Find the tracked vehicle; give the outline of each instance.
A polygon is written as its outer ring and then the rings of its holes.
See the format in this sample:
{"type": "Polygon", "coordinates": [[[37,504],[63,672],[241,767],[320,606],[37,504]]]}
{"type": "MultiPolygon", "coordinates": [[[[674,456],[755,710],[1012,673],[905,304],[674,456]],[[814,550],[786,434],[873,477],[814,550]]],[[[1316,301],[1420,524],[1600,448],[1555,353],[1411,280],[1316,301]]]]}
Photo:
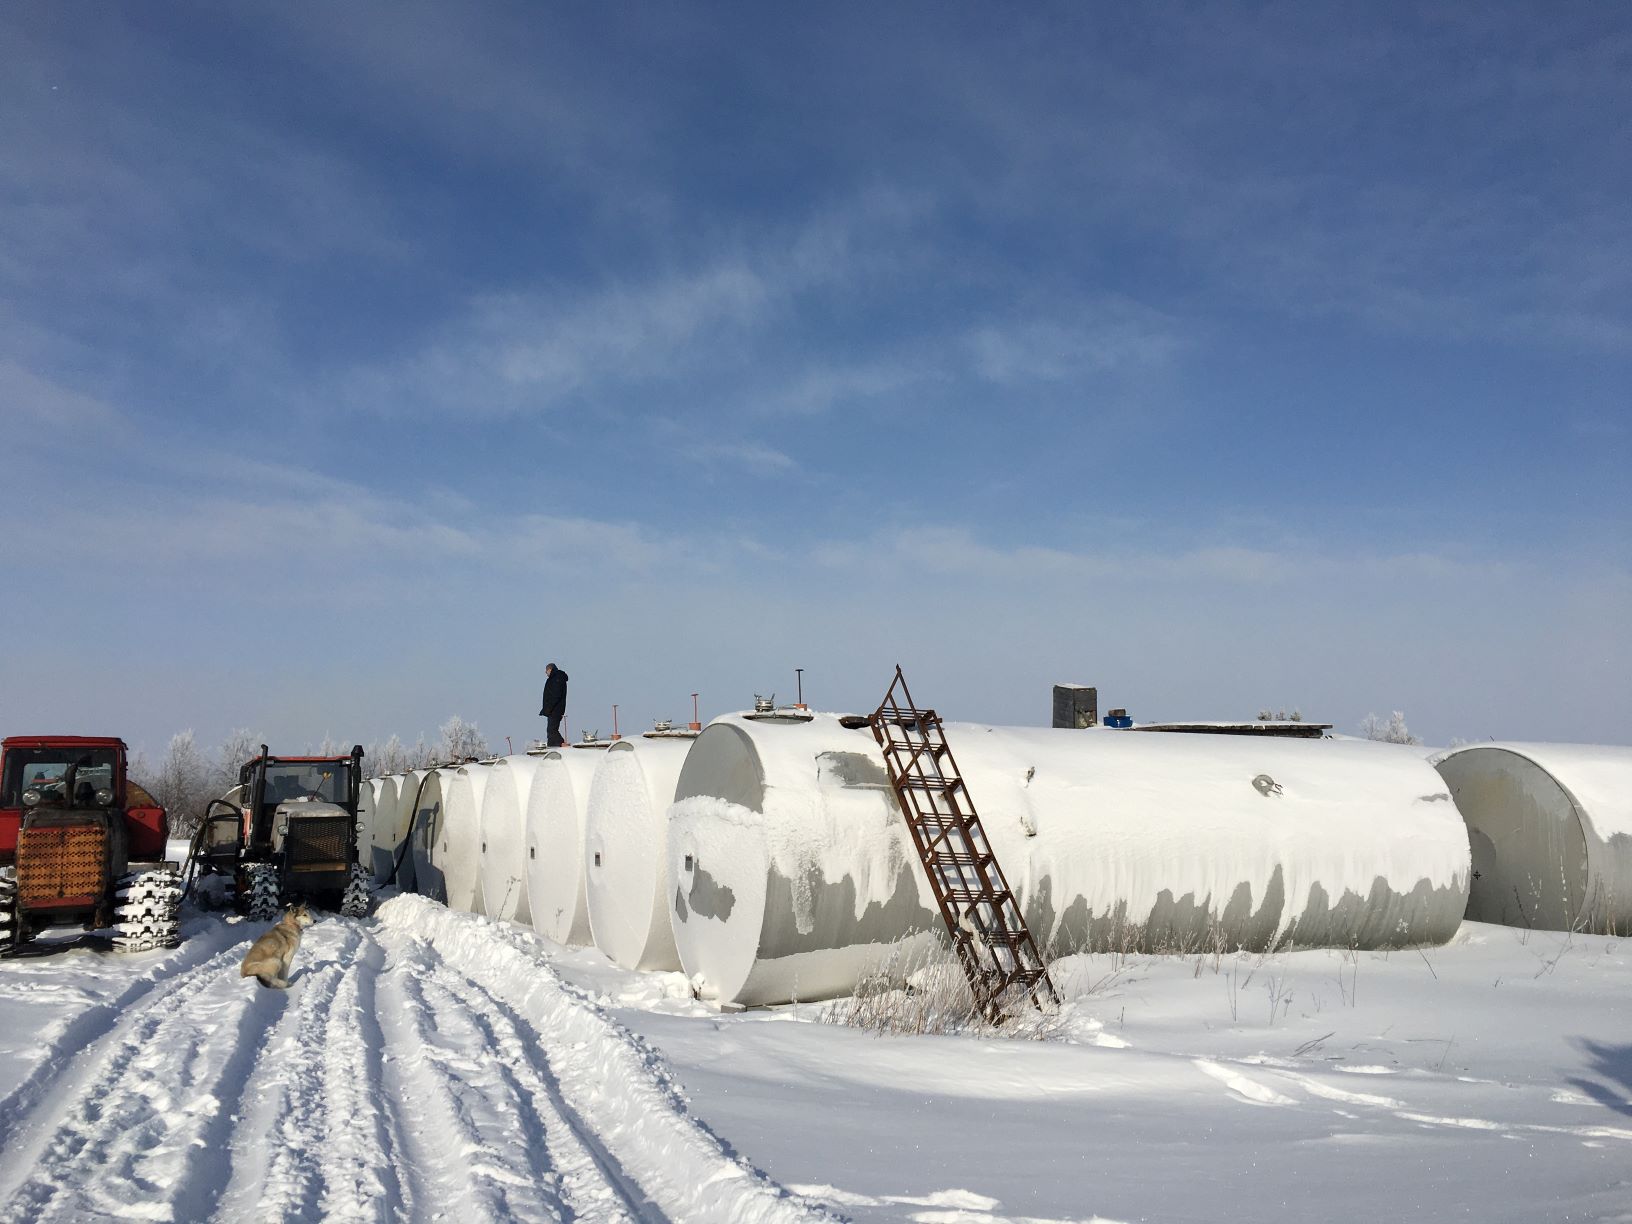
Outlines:
{"type": "Polygon", "coordinates": [[[263,744],[259,755],[241,767],[239,785],[225,797],[211,802],[194,842],[193,860],[203,879],[211,875],[229,878],[236,906],[255,921],[275,918],[284,903],[299,899],[355,917],[367,914],[371,899],[371,876],[359,859],[359,809],[363,748],[358,744],[347,757],[274,757],[263,744]]]}
{"type": "Polygon", "coordinates": [[[78,926],[93,930],[114,928],[114,947],[123,952],[175,946],[179,939],[179,865],[165,860],[169,821],[165,809],[127,775],[127,746],[112,737],[14,736],[0,742],[0,955],[13,955],[47,927],[78,926]]]}

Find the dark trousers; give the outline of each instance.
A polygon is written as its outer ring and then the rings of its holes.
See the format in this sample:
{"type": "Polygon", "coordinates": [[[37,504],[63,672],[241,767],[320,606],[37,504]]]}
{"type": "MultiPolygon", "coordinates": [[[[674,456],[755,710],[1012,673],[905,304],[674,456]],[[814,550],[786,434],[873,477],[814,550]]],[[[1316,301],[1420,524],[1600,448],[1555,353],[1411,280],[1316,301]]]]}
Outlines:
{"type": "Polygon", "coordinates": [[[555,713],[547,716],[547,735],[546,742],[548,747],[560,747],[564,745],[564,741],[561,735],[560,726],[563,717],[563,713],[555,713]]]}

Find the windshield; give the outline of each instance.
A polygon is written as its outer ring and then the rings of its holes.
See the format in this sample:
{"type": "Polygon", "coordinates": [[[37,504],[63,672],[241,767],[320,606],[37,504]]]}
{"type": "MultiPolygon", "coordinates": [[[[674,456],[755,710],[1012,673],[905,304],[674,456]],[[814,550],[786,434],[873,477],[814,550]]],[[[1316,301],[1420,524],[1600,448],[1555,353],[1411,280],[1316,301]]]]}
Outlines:
{"type": "Polygon", "coordinates": [[[96,807],[96,792],[114,787],[116,749],[110,748],[71,749],[59,746],[39,748],[10,748],[5,751],[4,779],[0,781],[0,807],[13,808],[22,806],[22,793],[28,789],[40,790],[42,804],[87,807],[96,807]]]}
{"type": "Polygon", "coordinates": [[[350,801],[350,761],[338,761],[274,763],[267,766],[263,803],[274,804],[293,799],[311,798],[346,806],[350,801]]]}

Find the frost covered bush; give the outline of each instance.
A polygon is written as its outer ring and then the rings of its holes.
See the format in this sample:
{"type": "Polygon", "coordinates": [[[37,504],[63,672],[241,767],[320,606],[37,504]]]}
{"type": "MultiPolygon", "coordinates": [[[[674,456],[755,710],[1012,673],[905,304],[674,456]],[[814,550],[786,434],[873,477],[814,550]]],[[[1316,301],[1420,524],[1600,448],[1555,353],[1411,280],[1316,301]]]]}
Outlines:
{"type": "Polygon", "coordinates": [[[1408,730],[1403,712],[1397,710],[1392,712],[1388,719],[1384,720],[1373,714],[1368,714],[1361,724],[1362,733],[1368,740],[1405,745],[1419,745],[1422,741],[1408,730]]]}
{"type": "Polygon", "coordinates": [[[448,719],[440,729],[442,759],[456,761],[482,758],[490,755],[489,747],[479,727],[455,714],[448,719]]]}

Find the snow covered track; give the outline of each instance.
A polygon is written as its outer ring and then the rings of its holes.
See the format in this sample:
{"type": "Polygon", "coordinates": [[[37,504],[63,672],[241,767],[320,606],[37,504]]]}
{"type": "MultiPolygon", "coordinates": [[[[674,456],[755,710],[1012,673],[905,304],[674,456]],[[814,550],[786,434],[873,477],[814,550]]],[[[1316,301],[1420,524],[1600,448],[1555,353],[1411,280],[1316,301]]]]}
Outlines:
{"type": "Polygon", "coordinates": [[[410,896],[383,905],[379,924],[327,917],[307,932],[288,991],[266,990],[238,976],[243,948],[259,923],[190,922],[187,940],[113,995],[66,1018],[33,1070],[0,1105],[0,1219],[20,1222],[99,1220],[543,1220],[604,1222],[730,1219],[766,1223],[832,1218],[741,1162],[688,1113],[658,1056],[555,974],[532,939],[410,896]]]}
{"type": "Polygon", "coordinates": [[[427,942],[450,974],[454,964],[466,982],[462,1001],[504,1022],[493,1030],[493,1056],[517,1075],[517,1085],[538,1084],[550,1092],[546,1107],[577,1137],[607,1183],[624,1196],[632,1213],[644,1218],[772,1224],[834,1218],[821,1207],[789,1192],[740,1159],[690,1113],[659,1055],[551,969],[529,937],[409,895],[385,902],[377,916],[382,927],[427,942]],[[630,1187],[637,1186],[645,1201],[633,1201],[630,1187]]]}

